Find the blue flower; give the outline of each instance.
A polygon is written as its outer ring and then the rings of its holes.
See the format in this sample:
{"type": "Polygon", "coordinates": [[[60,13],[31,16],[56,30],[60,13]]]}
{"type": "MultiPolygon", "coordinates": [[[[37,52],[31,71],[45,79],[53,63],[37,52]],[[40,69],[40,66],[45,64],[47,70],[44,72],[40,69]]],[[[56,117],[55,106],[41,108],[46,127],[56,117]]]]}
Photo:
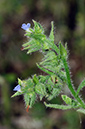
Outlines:
{"type": "Polygon", "coordinates": [[[29,23],[25,24],[24,22],[21,27],[23,29],[27,31],[29,31],[30,25],[32,24],[29,23]]]}
{"type": "Polygon", "coordinates": [[[21,92],[21,87],[22,86],[18,85],[13,89],[13,91],[17,91],[21,92]]]}

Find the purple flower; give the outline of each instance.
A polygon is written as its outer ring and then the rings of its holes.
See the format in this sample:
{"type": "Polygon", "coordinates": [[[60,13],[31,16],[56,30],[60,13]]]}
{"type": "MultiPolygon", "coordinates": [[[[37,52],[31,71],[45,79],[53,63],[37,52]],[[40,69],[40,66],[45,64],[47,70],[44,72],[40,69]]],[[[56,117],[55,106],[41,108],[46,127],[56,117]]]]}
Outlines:
{"type": "Polygon", "coordinates": [[[29,31],[30,25],[32,24],[29,23],[25,24],[24,22],[21,27],[23,29],[27,31],[29,31]]]}
{"type": "Polygon", "coordinates": [[[22,86],[18,85],[13,89],[13,91],[17,91],[21,92],[21,87],[22,86]]]}

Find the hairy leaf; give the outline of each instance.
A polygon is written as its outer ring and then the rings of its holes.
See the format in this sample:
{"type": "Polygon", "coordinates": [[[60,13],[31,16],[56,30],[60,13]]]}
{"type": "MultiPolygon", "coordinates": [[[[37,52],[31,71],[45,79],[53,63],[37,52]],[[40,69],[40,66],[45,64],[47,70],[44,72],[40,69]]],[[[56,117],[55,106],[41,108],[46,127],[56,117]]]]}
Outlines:
{"type": "Polygon", "coordinates": [[[65,110],[70,109],[73,107],[70,105],[68,106],[55,104],[47,104],[45,101],[44,103],[46,107],[54,108],[59,109],[65,110]]]}
{"type": "Polygon", "coordinates": [[[85,114],[85,109],[79,109],[76,111],[84,114],[85,114]]]}
{"type": "Polygon", "coordinates": [[[54,29],[53,20],[51,23],[51,29],[50,36],[49,37],[52,43],[54,43],[54,31],[53,33],[54,29]]]}
{"type": "Polygon", "coordinates": [[[85,85],[85,79],[84,79],[79,86],[76,92],[76,97],[78,95],[80,91],[85,85]]]}

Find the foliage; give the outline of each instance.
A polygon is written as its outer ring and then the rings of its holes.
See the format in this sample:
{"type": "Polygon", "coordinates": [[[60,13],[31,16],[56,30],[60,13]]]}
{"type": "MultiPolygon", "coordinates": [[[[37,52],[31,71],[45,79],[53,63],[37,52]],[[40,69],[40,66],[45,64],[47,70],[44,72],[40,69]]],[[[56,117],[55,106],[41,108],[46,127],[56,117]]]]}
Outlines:
{"type": "Polygon", "coordinates": [[[67,44],[65,44],[65,47],[63,46],[61,42],[60,42],[56,45],[54,42],[54,26],[52,21],[51,24],[51,31],[49,37],[48,37],[44,34],[44,30],[42,26],[37,22],[33,20],[34,26],[33,28],[30,28],[30,26],[26,27],[29,23],[26,25],[27,24],[22,25],[24,30],[26,30],[26,34],[25,35],[27,38],[28,39],[26,43],[23,44],[23,50],[27,50],[27,54],[29,54],[36,51],[40,51],[43,55],[43,57],[42,61],[38,64],[36,62],[37,67],[46,73],[48,75],[42,76],[44,75],[39,75],[37,76],[36,74],[32,76],[32,77],[25,80],[18,79],[18,86],[17,86],[13,89],[17,91],[12,97],[23,94],[24,96],[24,100],[26,105],[26,109],[29,106],[31,108],[35,102],[37,98],[37,95],[40,99],[40,102],[43,98],[43,97],[49,101],[58,96],[59,95],[61,95],[62,99],[66,104],[65,105],[53,104],[47,104],[45,101],[44,103],[46,107],[50,107],[53,108],[66,110],[67,109],[75,109],[75,110],[80,112],[85,113],[85,105],[79,95],[80,90],[84,87],[85,83],[85,80],[83,80],[76,92],[75,91],[71,80],[69,67],[67,62],[68,58],[67,44]],[[69,97],[63,93],[62,95],[61,92],[66,85],[67,85],[71,93],[73,98],[69,97]]]}

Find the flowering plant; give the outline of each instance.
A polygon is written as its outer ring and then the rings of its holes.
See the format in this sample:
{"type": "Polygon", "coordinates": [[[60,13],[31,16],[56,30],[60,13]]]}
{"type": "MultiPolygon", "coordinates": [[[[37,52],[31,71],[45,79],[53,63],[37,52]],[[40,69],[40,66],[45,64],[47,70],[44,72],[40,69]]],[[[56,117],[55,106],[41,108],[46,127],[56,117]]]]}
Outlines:
{"type": "Polygon", "coordinates": [[[46,73],[48,75],[42,76],[44,75],[33,75],[32,78],[29,78],[25,80],[22,80],[18,78],[18,84],[14,89],[14,91],[17,91],[12,97],[23,94],[27,110],[28,112],[28,108],[31,108],[35,102],[36,101],[36,97],[39,96],[40,100],[40,102],[43,98],[43,97],[48,101],[43,103],[46,105],[44,106],[48,107],[65,110],[68,109],[75,109],[75,110],[80,112],[85,113],[85,105],[83,101],[79,95],[80,90],[85,86],[85,79],[83,80],[76,91],[75,91],[71,80],[69,67],[67,62],[68,58],[67,44],[65,44],[65,47],[63,46],[61,42],[60,42],[56,45],[54,42],[54,26],[52,21],[51,24],[51,31],[49,37],[48,37],[44,34],[44,30],[42,26],[37,22],[33,20],[34,26],[33,28],[29,27],[31,26],[30,23],[27,23],[27,25],[24,23],[21,28],[25,30],[26,32],[25,37],[26,35],[28,40],[27,42],[23,44],[23,50],[27,50],[27,54],[29,54],[36,51],[40,51],[43,55],[43,57],[42,61],[38,64],[36,62],[37,67],[46,73]],[[59,95],[61,95],[62,100],[66,103],[61,105],[57,104],[48,104],[47,102],[58,96],[59,95]],[[62,95],[62,92],[66,85],[67,86],[68,86],[72,96],[72,98],[68,96],[64,93],[62,95]]]}

